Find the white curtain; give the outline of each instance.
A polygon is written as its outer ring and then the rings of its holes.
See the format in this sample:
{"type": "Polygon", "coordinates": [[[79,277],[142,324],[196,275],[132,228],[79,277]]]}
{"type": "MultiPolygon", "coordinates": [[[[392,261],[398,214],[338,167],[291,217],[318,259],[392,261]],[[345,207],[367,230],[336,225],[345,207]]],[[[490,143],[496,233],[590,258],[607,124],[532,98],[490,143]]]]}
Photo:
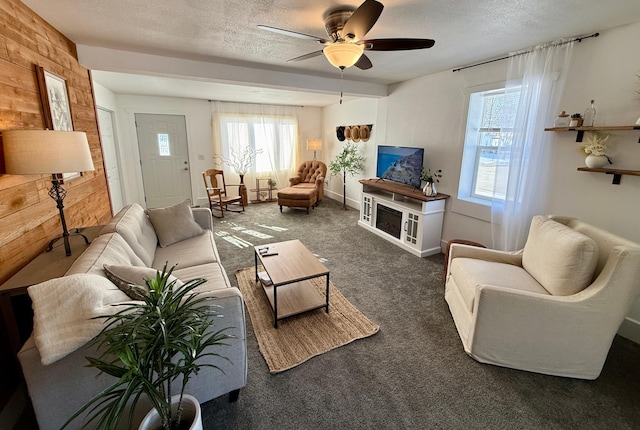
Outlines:
{"type": "MultiPolygon", "coordinates": [[[[302,107],[211,101],[212,122],[212,144],[214,149],[215,167],[224,170],[227,183],[239,184],[239,175],[244,173],[244,182],[248,190],[256,187],[256,178],[264,179],[259,186],[263,188],[267,187],[266,179],[271,178],[276,181],[276,187],[281,189],[288,185],[288,179],[296,169],[298,162],[299,144],[297,110],[302,107]],[[239,159],[248,154],[253,154],[244,172],[239,171],[237,164],[230,161],[239,159]]],[[[250,201],[256,199],[255,192],[248,191],[250,201]]]]}
{"type": "MultiPolygon", "coordinates": [[[[543,130],[551,125],[558,111],[558,105],[566,77],[574,41],[560,40],[511,56],[506,87],[507,94],[512,91],[519,91],[518,105],[511,108],[516,109],[512,141],[500,143],[498,159],[509,159],[508,165],[498,166],[495,177],[496,181],[507,180],[505,199],[495,197],[492,201],[492,236],[494,248],[506,251],[521,250],[526,240],[531,219],[534,215],[544,213],[549,185],[548,181],[551,163],[549,133],[543,130]]],[[[505,113],[504,118],[511,117],[505,113]]]]}

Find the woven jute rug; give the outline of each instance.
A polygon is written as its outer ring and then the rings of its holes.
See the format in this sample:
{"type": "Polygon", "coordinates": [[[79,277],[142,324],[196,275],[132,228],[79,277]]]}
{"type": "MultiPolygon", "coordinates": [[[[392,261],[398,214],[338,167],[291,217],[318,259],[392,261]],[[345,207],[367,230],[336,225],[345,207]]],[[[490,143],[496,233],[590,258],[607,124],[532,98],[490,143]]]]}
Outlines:
{"type": "MultiPolygon", "coordinates": [[[[277,330],[273,325],[273,312],[265,293],[260,285],[255,282],[255,268],[238,269],[235,274],[249,313],[260,350],[272,374],[278,373],[294,367],[316,356],[359,339],[370,336],[378,332],[379,326],[373,323],[349,302],[330,281],[330,293],[329,314],[326,313],[324,308],[305,313],[279,321],[277,330]]],[[[325,277],[312,279],[313,287],[318,289],[324,294],[326,287],[325,277]]]]}

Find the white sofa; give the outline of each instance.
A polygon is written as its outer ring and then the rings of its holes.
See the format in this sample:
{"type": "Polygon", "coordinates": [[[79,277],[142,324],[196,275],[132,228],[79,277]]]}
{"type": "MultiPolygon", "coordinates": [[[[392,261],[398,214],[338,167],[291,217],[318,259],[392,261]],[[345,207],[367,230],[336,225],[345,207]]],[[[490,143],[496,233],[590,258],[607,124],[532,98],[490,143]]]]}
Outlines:
{"type": "Polygon", "coordinates": [[[458,244],[451,245],[445,289],[445,296],[466,353],[480,362],[546,374],[595,380],[600,374],[614,337],[634,301],[640,293],[640,245],[573,218],[554,216],[535,216],[532,221],[527,243],[521,252],[510,253],[458,244]]]}
{"type": "MultiPolygon", "coordinates": [[[[104,265],[140,267],[142,271],[146,267],[161,270],[166,261],[169,266],[177,265],[172,275],[183,281],[204,277],[208,282],[199,287],[199,291],[215,297],[216,311],[220,316],[215,319],[214,329],[231,328],[227,333],[235,337],[226,341],[230,346],[220,347],[219,353],[231,362],[207,357],[225,372],[205,366],[188,384],[186,392],[194,396],[202,403],[230,392],[231,400],[237,399],[238,390],[246,384],[247,364],[244,300],[239,290],[230,286],[229,280],[221,264],[212,232],[212,217],[209,209],[199,208],[192,209],[194,223],[182,224],[176,220],[167,224],[168,217],[160,218],[155,228],[142,207],[134,203],[122,209],[103,229],[99,235],[62,278],[50,282],[63,289],[65,280],[76,274],[94,274],[105,277],[104,265]],[[195,236],[162,246],[163,241],[180,239],[180,233],[186,229],[195,229],[195,236]],[[156,235],[159,226],[165,231],[156,235]]],[[[59,359],[46,357],[44,361],[54,361],[44,366],[38,345],[38,332],[47,323],[37,319],[36,301],[34,301],[34,333],[18,354],[37,419],[41,430],[57,429],[89,399],[112,383],[112,377],[98,374],[97,369],[87,367],[86,356],[98,356],[94,346],[84,345],[59,359]]],[[[136,413],[136,422],[148,411],[146,405],[139,404],[136,413]]],[[[110,297],[119,298],[122,293],[111,283],[110,297]]],[[[78,418],[68,428],[80,428],[85,420],[78,418]]],[[[50,355],[45,344],[40,343],[43,354],[50,355]]]]}

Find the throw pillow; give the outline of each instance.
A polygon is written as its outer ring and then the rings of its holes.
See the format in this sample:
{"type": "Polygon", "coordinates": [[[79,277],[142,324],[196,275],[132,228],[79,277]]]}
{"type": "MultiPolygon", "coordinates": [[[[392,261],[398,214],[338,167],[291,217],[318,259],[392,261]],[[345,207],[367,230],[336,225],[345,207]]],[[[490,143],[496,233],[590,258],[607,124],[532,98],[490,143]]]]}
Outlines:
{"type": "MultiPolygon", "coordinates": [[[[157,270],[152,268],[136,266],[131,266],[121,265],[123,266],[105,264],[103,267],[107,278],[132,299],[137,300],[144,300],[148,290],[145,280],[156,278],[157,270]]],[[[171,274],[169,282],[175,281],[178,288],[184,284],[171,274]]]]}
{"type": "Polygon", "coordinates": [[[523,251],[522,262],[523,268],[531,275],[551,294],[565,296],[572,295],[582,290],[591,283],[598,259],[598,247],[593,239],[563,224],[542,216],[535,216],[532,221],[528,238],[523,251]]]}
{"type": "Polygon", "coordinates": [[[204,230],[195,221],[191,209],[189,199],[183,202],[169,207],[149,209],[147,211],[150,220],[153,225],[161,247],[166,247],[180,241],[203,234],[204,230]]]}

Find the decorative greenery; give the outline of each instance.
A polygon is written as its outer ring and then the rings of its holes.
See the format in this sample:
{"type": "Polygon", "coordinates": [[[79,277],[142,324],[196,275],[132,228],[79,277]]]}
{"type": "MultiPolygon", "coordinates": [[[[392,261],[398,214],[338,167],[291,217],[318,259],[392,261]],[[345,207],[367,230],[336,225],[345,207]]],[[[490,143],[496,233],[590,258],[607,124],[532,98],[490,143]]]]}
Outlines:
{"type": "Polygon", "coordinates": [[[220,369],[217,365],[196,363],[201,357],[212,356],[228,359],[212,351],[211,347],[227,345],[224,340],[233,337],[223,333],[227,328],[213,332],[209,330],[217,313],[212,308],[211,297],[202,297],[194,290],[204,283],[206,279],[194,279],[179,287],[174,280],[169,282],[173,267],[167,272],[165,263],[162,273],[158,272],[155,279],[146,279],[147,292],[143,287],[137,287],[145,291],[145,299],[113,315],[101,317],[105,319],[105,327],[92,342],[103,351],[98,358],[87,357],[90,366],[116,378],[116,382],[92,398],[65,423],[65,427],[90,407],[91,426],[96,429],[114,429],[122,418],[128,400],[133,399],[128,421],[130,427],[134,408],[141,395],[145,394],[158,412],[165,430],[177,429],[180,425],[184,390],[191,377],[199,372],[202,366],[220,369]],[[179,407],[173,413],[171,406],[171,383],[182,377],[179,407]]]}
{"type": "Polygon", "coordinates": [[[270,188],[271,187],[275,187],[277,183],[276,182],[274,179],[270,178],[269,178],[267,182],[270,188]]]}
{"type": "Polygon", "coordinates": [[[585,156],[590,155],[595,155],[599,156],[606,155],[605,153],[608,148],[606,143],[609,139],[609,135],[605,135],[595,132],[588,132],[586,139],[581,145],[578,150],[585,156]]]}
{"type": "Polygon", "coordinates": [[[582,117],[580,113],[575,113],[571,115],[571,118],[578,119],[576,118],[580,118],[582,117]]]}
{"type": "Polygon", "coordinates": [[[239,175],[245,175],[248,171],[252,164],[253,160],[257,154],[261,153],[262,149],[257,150],[247,147],[239,153],[237,153],[232,149],[230,149],[230,154],[229,158],[224,157],[221,155],[214,155],[214,159],[217,164],[224,164],[232,168],[239,175]]]}
{"type": "Polygon", "coordinates": [[[603,134],[596,132],[588,132],[586,139],[577,150],[585,156],[591,155],[598,156],[603,156],[607,157],[609,164],[612,164],[612,160],[606,155],[606,151],[608,148],[606,144],[609,138],[609,134],[603,134]]]}
{"type": "Polygon", "coordinates": [[[332,176],[342,174],[343,182],[343,204],[342,209],[347,211],[346,200],[346,175],[348,174],[352,176],[360,172],[364,169],[364,164],[365,158],[358,150],[356,144],[349,141],[347,141],[341,153],[336,156],[333,161],[330,162],[329,167],[332,176]]]}
{"type": "Polygon", "coordinates": [[[421,180],[425,181],[429,183],[433,183],[434,182],[439,183],[439,178],[443,177],[442,176],[442,171],[443,170],[439,169],[433,172],[429,169],[424,169],[424,167],[423,166],[421,173],[421,180]]]}

